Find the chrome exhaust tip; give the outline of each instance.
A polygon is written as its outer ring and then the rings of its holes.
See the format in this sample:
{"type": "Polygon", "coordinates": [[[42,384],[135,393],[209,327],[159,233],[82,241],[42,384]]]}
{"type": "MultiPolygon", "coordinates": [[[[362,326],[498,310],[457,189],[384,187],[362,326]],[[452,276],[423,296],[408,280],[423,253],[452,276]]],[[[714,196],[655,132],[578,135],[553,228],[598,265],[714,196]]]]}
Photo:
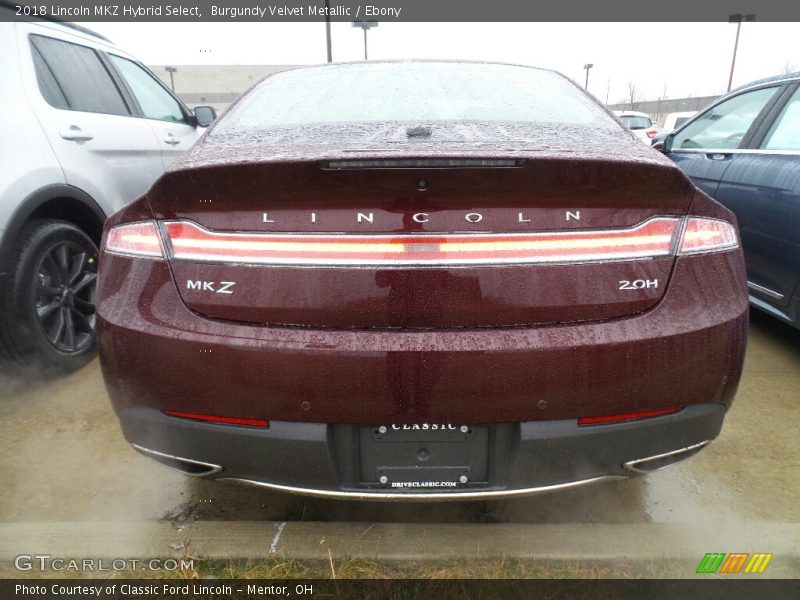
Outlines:
{"type": "Polygon", "coordinates": [[[224,468],[219,465],[176,456],[145,448],[134,443],[130,445],[137,451],[148,458],[168,467],[178,470],[187,475],[195,477],[204,477],[221,472],[224,468]]]}
{"type": "Polygon", "coordinates": [[[669,452],[630,461],[624,463],[623,467],[628,470],[636,473],[645,474],[658,470],[685,459],[695,454],[709,444],[711,440],[707,440],[700,443],[669,452]]]}

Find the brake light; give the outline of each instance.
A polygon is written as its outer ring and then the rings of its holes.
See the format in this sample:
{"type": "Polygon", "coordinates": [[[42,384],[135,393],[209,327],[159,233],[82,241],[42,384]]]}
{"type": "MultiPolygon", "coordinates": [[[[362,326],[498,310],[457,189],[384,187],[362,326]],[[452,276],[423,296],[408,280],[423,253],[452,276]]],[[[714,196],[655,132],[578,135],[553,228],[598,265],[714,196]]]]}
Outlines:
{"type": "Polygon", "coordinates": [[[490,234],[486,233],[432,234],[331,234],[237,233],[213,232],[188,221],[166,222],[165,226],[174,259],[280,265],[405,266],[492,264],[525,264],[567,262],[583,262],[665,256],[672,254],[680,222],[678,218],[659,217],[651,219],[635,227],[615,230],[490,234]]]}
{"type": "Polygon", "coordinates": [[[113,253],[145,257],[163,257],[162,245],[156,224],[151,221],[120,225],[112,228],[108,232],[105,247],[105,251],[113,253]]]}
{"type": "Polygon", "coordinates": [[[589,425],[614,423],[644,419],[670,414],[674,414],[683,410],[683,407],[675,408],[637,412],[633,413],[627,413],[616,415],[597,417],[584,417],[578,419],[578,425],[582,426],[589,425]]]}
{"type": "Polygon", "coordinates": [[[683,232],[678,254],[691,254],[716,251],[737,247],[738,243],[737,235],[734,226],[727,222],[715,219],[696,217],[689,217],[683,232]]]}
{"type": "Polygon", "coordinates": [[[268,420],[261,419],[245,418],[229,417],[194,413],[181,411],[168,410],[164,413],[171,416],[187,419],[203,421],[221,424],[227,424],[262,427],[269,427],[270,424],[268,420]]]}
{"type": "Polygon", "coordinates": [[[657,134],[658,130],[654,128],[653,128],[646,130],[646,134],[650,139],[654,138],[657,134]]]}

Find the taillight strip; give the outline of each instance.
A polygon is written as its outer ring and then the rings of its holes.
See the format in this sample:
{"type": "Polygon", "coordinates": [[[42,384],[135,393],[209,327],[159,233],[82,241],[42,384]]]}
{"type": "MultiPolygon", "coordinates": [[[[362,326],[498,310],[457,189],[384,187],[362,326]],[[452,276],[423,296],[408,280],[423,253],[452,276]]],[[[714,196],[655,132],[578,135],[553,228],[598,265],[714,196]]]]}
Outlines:
{"type": "Polygon", "coordinates": [[[239,233],[213,232],[189,221],[172,221],[164,224],[172,250],[172,258],[180,260],[215,261],[257,264],[320,266],[422,266],[490,264],[528,264],[562,262],[617,260],[671,255],[679,228],[680,218],[657,217],[631,228],[617,230],[487,234],[483,233],[433,234],[325,234],[239,233]]]}

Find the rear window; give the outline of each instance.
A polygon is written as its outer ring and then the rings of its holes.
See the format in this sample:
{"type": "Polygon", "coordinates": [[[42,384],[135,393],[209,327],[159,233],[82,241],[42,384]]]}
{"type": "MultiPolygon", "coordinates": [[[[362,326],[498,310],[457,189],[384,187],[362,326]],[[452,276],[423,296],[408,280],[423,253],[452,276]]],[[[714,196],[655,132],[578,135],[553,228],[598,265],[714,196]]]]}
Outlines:
{"type": "Polygon", "coordinates": [[[586,125],[614,129],[618,127],[599,106],[567,79],[554,72],[516,66],[455,63],[375,63],[320,67],[284,72],[271,76],[255,88],[222,119],[214,133],[320,124],[403,122],[419,122],[544,123],[586,125]]]}
{"type": "Polygon", "coordinates": [[[621,116],[620,118],[625,125],[631,130],[644,129],[650,128],[652,124],[649,118],[645,117],[637,116],[621,116]]]}

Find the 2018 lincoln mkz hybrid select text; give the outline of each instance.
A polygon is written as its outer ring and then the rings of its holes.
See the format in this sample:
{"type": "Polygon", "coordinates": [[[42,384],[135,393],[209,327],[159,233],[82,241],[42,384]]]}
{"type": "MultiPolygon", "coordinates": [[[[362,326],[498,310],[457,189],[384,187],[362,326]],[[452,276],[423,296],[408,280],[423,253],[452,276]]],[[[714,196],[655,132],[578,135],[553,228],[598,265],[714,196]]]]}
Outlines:
{"type": "Polygon", "coordinates": [[[525,494],[646,473],[691,455],[717,436],[738,385],[749,317],[744,266],[734,215],[695,187],[673,163],[635,138],[612,114],[565,77],[551,71],[499,64],[418,61],[358,63],[305,68],[272,75],[242,96],[183,159],[173,165],[143,197],[107,221],[102,246],[97,305],[100,353],[106,384],[126,438],[139,452],[190,474],[309,494],[357,498],[453,499],[525,494]]]}

